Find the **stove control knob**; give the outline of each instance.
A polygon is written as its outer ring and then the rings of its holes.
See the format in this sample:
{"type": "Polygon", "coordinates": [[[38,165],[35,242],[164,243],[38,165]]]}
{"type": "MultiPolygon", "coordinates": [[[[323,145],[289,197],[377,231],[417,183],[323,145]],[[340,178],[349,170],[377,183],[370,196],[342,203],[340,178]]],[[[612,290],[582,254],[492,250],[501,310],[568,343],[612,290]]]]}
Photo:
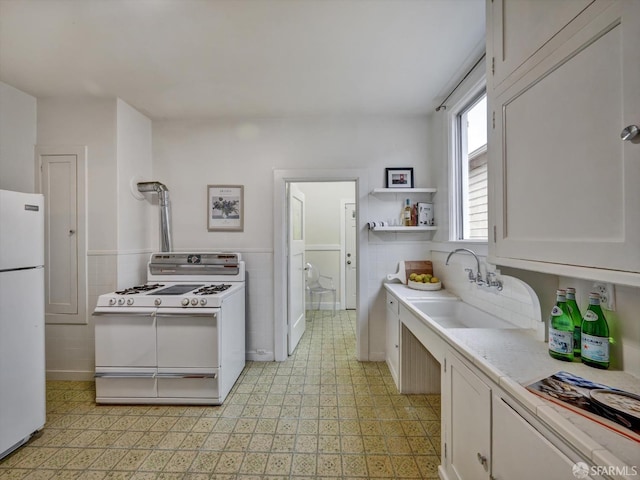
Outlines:
{"type": "Polygon", "coordinates": [[[123,298],[119,298],[117,303],[119,304],[117,305],[124,305],[125,303],[125,299],[123,298]]]}
{"type": "Polygon", "coordinates": [[[189,305],[189,299],[187,298],[183,298],[181,302],[182,306],[186,306],[185,307],[189,305]]]}
{"type": "Polygon", "coordinates": [[[127,305],[131,306],[132,305],[134,304],[134,300],[133,298],[129,298],[128,300],[127,298],[127,305]]]}
{"type": "Polygon", "coordinates": [[[200,300],[200,304],[203,306],[205,306],[207,303],[207,299],[203,298],[200,300]]]}
{"type": "Polygon", "coordinates": [[[154,304],[157,306],[158,306],[162,303],[162,299],[161,298],[157,298],[154,300],[154,304]]]}
{"type": "Polygon", "coordinates": [[[191,305],[196,306],[198,305],[198,300],[197,298],[193,298],[192,300],[191,298],[191,305]]]}
{"type": "Polygon", "coordinates": [[[116,303],[116,299],[114,298],[110,298],[109,301],[109,305],[115,305],[116,303]]]}

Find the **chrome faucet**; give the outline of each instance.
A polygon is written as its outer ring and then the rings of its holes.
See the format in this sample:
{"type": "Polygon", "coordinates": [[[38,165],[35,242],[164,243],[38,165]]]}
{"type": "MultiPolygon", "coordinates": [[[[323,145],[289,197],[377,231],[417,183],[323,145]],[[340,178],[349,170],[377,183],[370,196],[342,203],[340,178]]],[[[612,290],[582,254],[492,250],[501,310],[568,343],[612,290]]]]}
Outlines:
{"type": "Polygon", "coordinates": [[[474,282],[479,285],[483,285],[484,281],[481,274],[480,269],[480,262],[477,256],[472,250],[464,248],[460,248],[454,250],[450,252],[446,260],[445,265],[448,265],[450,259],[453,254],[463,251],[472,254],[476,260],[477,264],[477,272],[474,276],[473,270],[468,268],[464,270],[468,273],[468,277],[470,282],[474,282]]]}

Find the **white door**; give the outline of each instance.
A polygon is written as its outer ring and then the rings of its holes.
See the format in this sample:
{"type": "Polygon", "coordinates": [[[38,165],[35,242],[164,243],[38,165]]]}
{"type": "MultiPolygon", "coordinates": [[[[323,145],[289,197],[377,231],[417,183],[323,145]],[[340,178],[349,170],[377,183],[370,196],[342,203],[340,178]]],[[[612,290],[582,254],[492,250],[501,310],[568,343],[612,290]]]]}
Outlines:
{"type": "Polygon", "coordinates": [[[289,184],[288,197],[288,299],[287,317],[288,333],[288,355],[292,354],[304,332],[306,327],[305,316],[305,278],[306,274],[305,265],[305,219],[304,194],[293,184],[289,184]]]}
{"type": "Polygon", "coordinates": [[[345,264],[345,309],[356,309],[356,275],[357,269],[356,246],[356,207],[355,203],[347,203],[345,206],[345,256],[344,260],[345,264]]]}
{"type": "Polygon", "coordinates": [[[45,311],[47,315],[55,314],[78,315],[78,236],[77,197],[77,155],[40,155],[41,168],[42,192],[45,197],[45,263],[46,267],[45,286],[45,311]]]}

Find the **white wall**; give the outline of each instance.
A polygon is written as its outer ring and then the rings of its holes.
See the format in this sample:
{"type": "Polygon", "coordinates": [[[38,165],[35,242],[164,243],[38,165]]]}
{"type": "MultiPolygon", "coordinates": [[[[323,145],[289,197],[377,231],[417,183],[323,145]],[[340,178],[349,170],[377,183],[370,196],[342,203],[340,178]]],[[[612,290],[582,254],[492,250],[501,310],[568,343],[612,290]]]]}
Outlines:
{"type": "MultiPolygon", "coordinates": [[[[161,121],[153,123],[154,176],[156,180],[166,183],[172,194],[174,246],[175,250],[223,250],[240,251],[246,261],[248,276],[248,307],[247,348],[250,358],[259,348],[273,356],[274,340],[273,295],[273,169],[366,169],[370,172],[368,182],[371,188],[384,186],[384,167],[414,167],[416,185],[425,185],[430,171],[427,150],[426,119],[419,117],[369,118],[357,119],[337,118],[246,119],[222,121],[161,121]],[[206,222],[206,184],[243,184],[245,188],[245,232],[208,232],[206,222]]],[[[369,236],[371,265],[369,278],[364,279],[371,296],[363,303],[369,306],[370,358],[384,359],[384,323],[385,305],[381,288],[385,275],[395,271],[398,260],[406,259],[406,255],[423,257],[428,251],[426,237],[398,240],[394,237],[369,236]]]]}
{"type": "Polygon", "coordinates": [[[87,213],[87,276],[88,282],[87,323],[78,325],[50,324],[46,326],[45,334],[46,346],[46,365],[48,378],[87,378],[94,369],[94,347],[93,322],[90,315],[100,290],[115,287],[116,259],[114,255],[117,239],[116,185],[115,177],[116,169],[116,104],[114,100],[102,99],[59,99],[47,98],[38,100],[38,129],[37,142],[39,146],[87,146],[87,196],[85,200],[87,213]]]}
{"type": "Polygon", "coordinates": [[[67,98],[47,99],[38,100],[38,124],[37,144],[43,146],[58,146],[81,145],[87,147],[87,190],[86,207],[88,220],[87,283],[88,296],[86,317],[88,322],[83,325],[46,325],[46,357],[48,378],[91,378],[94,370],[94,331],[91,313],[100,294],[144,281],[146,261],[152,248],[150,231],[151,219],[155,209],[150,199],[136,200],[130,191],[130,178],[137,177],[148,179],[151,175],[151,121],[119,99],[67,98]]]}
{"type": "Polygon", "coordinates": [[[152,230],[154,215],[159,217],[158,195],[147,193],[143,196],[134,188],[137,181],[152,181],[152,131],[151,120],[118,98],[117,103],[116,137],[117,181],[117,247],[118,253],[117,288],[126,288],[146,281],[146,266],[152,247],[157,245],[159,234],[157,230],[152,230]]]}
{"type": "Polygon", "coordinates": [[[117,219],[116,198],[117,192],[116,159],[116,102],[112,99],[60,99],[47,98],[38,100],[38,126],[37,143],[41,146],[86,145],[88,152],[87,163],[88,247],[89,251],[115,251],[117,244],[117,219]]]}
{"type": "Polygon", "coordinates": [[[36,141],[36,98],[0,81],[0,189],[31,193],[35,192],[34,157],[34,148],[36,141]]]}

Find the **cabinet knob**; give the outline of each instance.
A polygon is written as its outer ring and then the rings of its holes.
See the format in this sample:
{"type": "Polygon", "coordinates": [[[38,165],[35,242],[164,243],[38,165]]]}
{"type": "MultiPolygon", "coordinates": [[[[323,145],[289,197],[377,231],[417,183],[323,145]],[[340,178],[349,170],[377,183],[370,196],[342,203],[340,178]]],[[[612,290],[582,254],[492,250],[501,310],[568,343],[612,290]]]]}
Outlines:
{"type": "Polygon", "coordinates": [[[477,453],[477,458],[479,462],[484,468],[486,470],[487,470],[488,464],[486,456],[481,455],[481,453],[477,453]]]}
{"type": "Polygon", "coordinates": [[[629,141],[633,139],[640,133],[640,129],[635,125],[629,125],[623,129],[620,135],[621,139],[624,141],[629,141]]]}

